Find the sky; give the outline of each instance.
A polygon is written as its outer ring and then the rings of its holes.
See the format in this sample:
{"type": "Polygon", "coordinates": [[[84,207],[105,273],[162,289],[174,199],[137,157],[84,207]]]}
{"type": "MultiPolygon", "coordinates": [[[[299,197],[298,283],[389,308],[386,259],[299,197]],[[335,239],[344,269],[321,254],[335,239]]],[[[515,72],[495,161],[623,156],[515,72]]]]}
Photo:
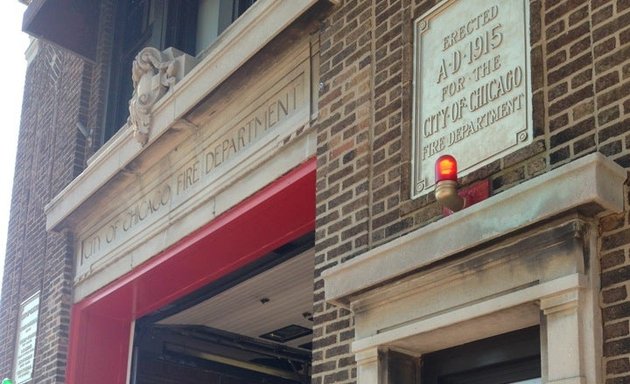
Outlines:
{"type": "Polygon", "coordinates": [[[27,7],[15,0],[3,0],[0,9],[0,45],[3,49],[3,56],[0,60],[0,71],[2,82],[2,91],[0,95],[0,113],[4,124],[0,129],[0,289],[1,291],[6,245],[7,231],[9,218],[14,167],[21,110],[26,63],[24,53],[28,46],[29,42],[28,36],[21,31],[22,14],[27,7]]]}

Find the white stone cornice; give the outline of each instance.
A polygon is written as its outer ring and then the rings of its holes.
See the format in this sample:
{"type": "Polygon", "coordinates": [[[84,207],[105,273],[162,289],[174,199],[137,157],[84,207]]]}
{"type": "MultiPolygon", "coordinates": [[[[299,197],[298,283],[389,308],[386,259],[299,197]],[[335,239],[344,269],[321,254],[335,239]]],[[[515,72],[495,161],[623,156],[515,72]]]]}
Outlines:
{"type": "MultiPolygon", "coordinates": [[[[152,121],[151,130],[144,147],[134,140],[130,129],[125,127],[88,161],[88,167],[46,206],[47,230],[58,230],[66,223],[72,222],[71,215],[110,180],[121,174],[133,164],[143,164],[138,159],[151,150],[152,144],[157,141],[190,111],[232,74],[300,16],[315,4],[318,0],[259,0],[221,35],[198,65],[155,104],[152,110],[152,121]]],[[[180,141],[170,135],[168,145],[176,146],[180,141]]],[[[178,135],[184,136],[185,132],[178,135]]]]}
{"type": "Polygon", "coordinates": [[[40,43],[38,39],[31,37],[30,38],[30,43],[25,52],[25,58],[28,66],[31,64],[37,55],[39,51],[40,43]]]}
{"type": "Polygon", "coordinates": [[[572,210],[586,207],[611,212],[621,212],[624,207],[623,186],[627,176],[624,169],[601,154],[595,153],[544,174],[468,208],[372,250],[349,261],[324,272],[326,301],[347,307],[353,296],[410,272],[517,230],[572,210]]]}

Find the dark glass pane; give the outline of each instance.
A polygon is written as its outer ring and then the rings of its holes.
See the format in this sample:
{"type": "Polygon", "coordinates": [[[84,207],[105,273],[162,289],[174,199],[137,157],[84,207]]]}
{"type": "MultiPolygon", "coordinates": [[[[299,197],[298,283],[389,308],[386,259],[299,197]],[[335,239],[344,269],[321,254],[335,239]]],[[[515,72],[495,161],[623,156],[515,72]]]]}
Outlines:
{"type": "MultiPolygon", "coordinates": [[[[199,0],[119,0],[115,31],[114,47],[112,53],[110,84],[107,106],[107,115],[104,132],[104,142],[112,136],[124,125],[129,114],[128,109],[128,103],[132,95],[133,88],[131,76],[132,63],[137,53],[146,46],[152,46],[162,50],[168,47],[173,47],[194,56],[196,47],[197,16],[199,4],[199,0]]],[[[228,0],[226,27],[247,9],[257,0],[228,0]]]]}
{"type": "Polygon", "coordinates": [[[540,377],[541,373],[540,350],[540,328],[537,326],[477,341],[425,355],[422,359],[422,384],[505,384],[540,377]]]}
{"type": "Polygon", "coordinates": [[[168,13],[166,30],[167,30],[164,47],[173,47],[191,55],[195,55],[198,4],[199,0],[170,0],[168,6],[168,13]]]}
{"type": "Polygon", "coordinates": [[[122,0],[118,4],[116,27],[116,32],[112,54],[111,80],[108,98],[108,115],[104,133],[104,142],[112,136],[124,125],[129,114],[128,109],[128,103],[133,93],[132,74],[132,64],[137,52],[147,44],[152,35],[150,15],[154,0],[122,0]]]}
{"type": "Polygon", "coordinates": [[[237,7],[236,18],[243,14],[250,6],[254,4],[256,0],[237,0],[237,7]]]}
{"type": "Polygon", "coordinates": [[[138,43],[142,41],[148,31],[149,25],[150,0],[130,0],[126,5],[122,15],[124,19],[123,30],[124,28],[123,47],[124,52],[134,48],[138,43]]]}

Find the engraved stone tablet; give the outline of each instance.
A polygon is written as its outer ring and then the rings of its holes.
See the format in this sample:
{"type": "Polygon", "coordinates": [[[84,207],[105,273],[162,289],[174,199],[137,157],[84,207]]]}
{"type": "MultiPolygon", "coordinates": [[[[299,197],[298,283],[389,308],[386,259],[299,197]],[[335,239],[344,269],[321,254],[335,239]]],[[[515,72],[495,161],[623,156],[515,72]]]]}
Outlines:
{"type": "Polygon", "coordinates": [[[412,198],[424,195],[434,190],[434,164],[439,155],[450,154],[457,159],[461,177],[532,142],[532,135],[528,13],[528,0],[446,0],[421,17],[415,23],[412,189],[412,198]]]}

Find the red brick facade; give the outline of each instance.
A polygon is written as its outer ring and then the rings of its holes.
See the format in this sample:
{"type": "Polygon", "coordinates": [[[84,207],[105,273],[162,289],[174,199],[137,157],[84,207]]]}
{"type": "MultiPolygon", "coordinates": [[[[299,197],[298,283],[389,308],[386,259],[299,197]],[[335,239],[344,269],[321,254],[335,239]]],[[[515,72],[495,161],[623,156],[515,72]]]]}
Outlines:
{"type": "MultiPolygon", "coordinates": [[[[321,14],[319,114],[317,120],[317,204],[312,383],[356,383],[357,370],[351,346],[354,336],[353,313],[325,302],[322,272],[441,218],[442,210],[432,194],[413,200],[410,196],[410,184],[413,45],[413,21],[439,2],[418,0],[342,0],[321,14]]],[[[45,232],[44,206],[84,169],[86,158],[99,145],[100,129],[94,128],[88,142],[76,127],[79,122],[90,129],[103,124],[108,54],[112,35],[111,2],[101,2],[101,36],[96,65],[88,64],[61,50],[42,43],[38,55],[28,69],[19,142],[0,316],[0,375],[13,372],[18,304],[37,291],[42,291],[34,383],[64,383],[72,291],[73,259],[71,235],[45,232]]],[[[630,0],[530,0],[530,24],[534,139],[531,145],[494,162],[461,179],[463,186],[489,179],[491,196],[588,154],[598,151],[630,170],[630,0]]],[[[601,302],[604,336],[604,383],[630,383],[630,299],[627,294],[630,275],[630,191],[626,183],[626,212],[600,217],[601,302]]]]}
{"type": "Polygon", "coordinates": [[[71,238],[68,234],[48,233],[45,229],[44,206],[82,170],[84,163],[85,140],[75,125],[86,117],[80,101],[84,100],[89,89],[84,79],[89,75],[88,68],[83,62],[70,54],[42,43],[36,57],[27,69],[22,118],[18,146],[2,295],[2,310],[0,314],[0,372],[7,377],[13,371],[18,311],[21,303],[37,291],[41,292],[38,338],[35,362],[34,383],[60,383],[64,381],[72,294],[73,255],[71,238]]]}
{"type": "MultiPolygon", "coordinates": [[[[322,29],[320,115],[318,141],[317,225],[315,298],[314,383],[353,382],[356,375],[350,344],[353,336],[352,313],[324,303],[322,272],[370,249],[441,218],[441,210],[431,194],[413,201],[409,195],[413,29],[413,21],[435,5],[436,1],[342,1],[326,19],[322,29]]],[[[463,178],[462,183],[466,185],[489,178],[493,195],[584,155],[598,151],[625,167],[630,167],[630,126],[628,118],[630,107],[630,31],[627,21],[630,17],[630,1],[555,1],[530,1],[530,10],[534,140],[532,144],[463,178]]],[[[628,338],[627,261],[630,244],[628,216],[627,212],[618,216],[602,218],[601,230],[602,284],[602,303],[605,326],[605,354],[607,383],[623,383],[630,378],[628,338]]]]}

